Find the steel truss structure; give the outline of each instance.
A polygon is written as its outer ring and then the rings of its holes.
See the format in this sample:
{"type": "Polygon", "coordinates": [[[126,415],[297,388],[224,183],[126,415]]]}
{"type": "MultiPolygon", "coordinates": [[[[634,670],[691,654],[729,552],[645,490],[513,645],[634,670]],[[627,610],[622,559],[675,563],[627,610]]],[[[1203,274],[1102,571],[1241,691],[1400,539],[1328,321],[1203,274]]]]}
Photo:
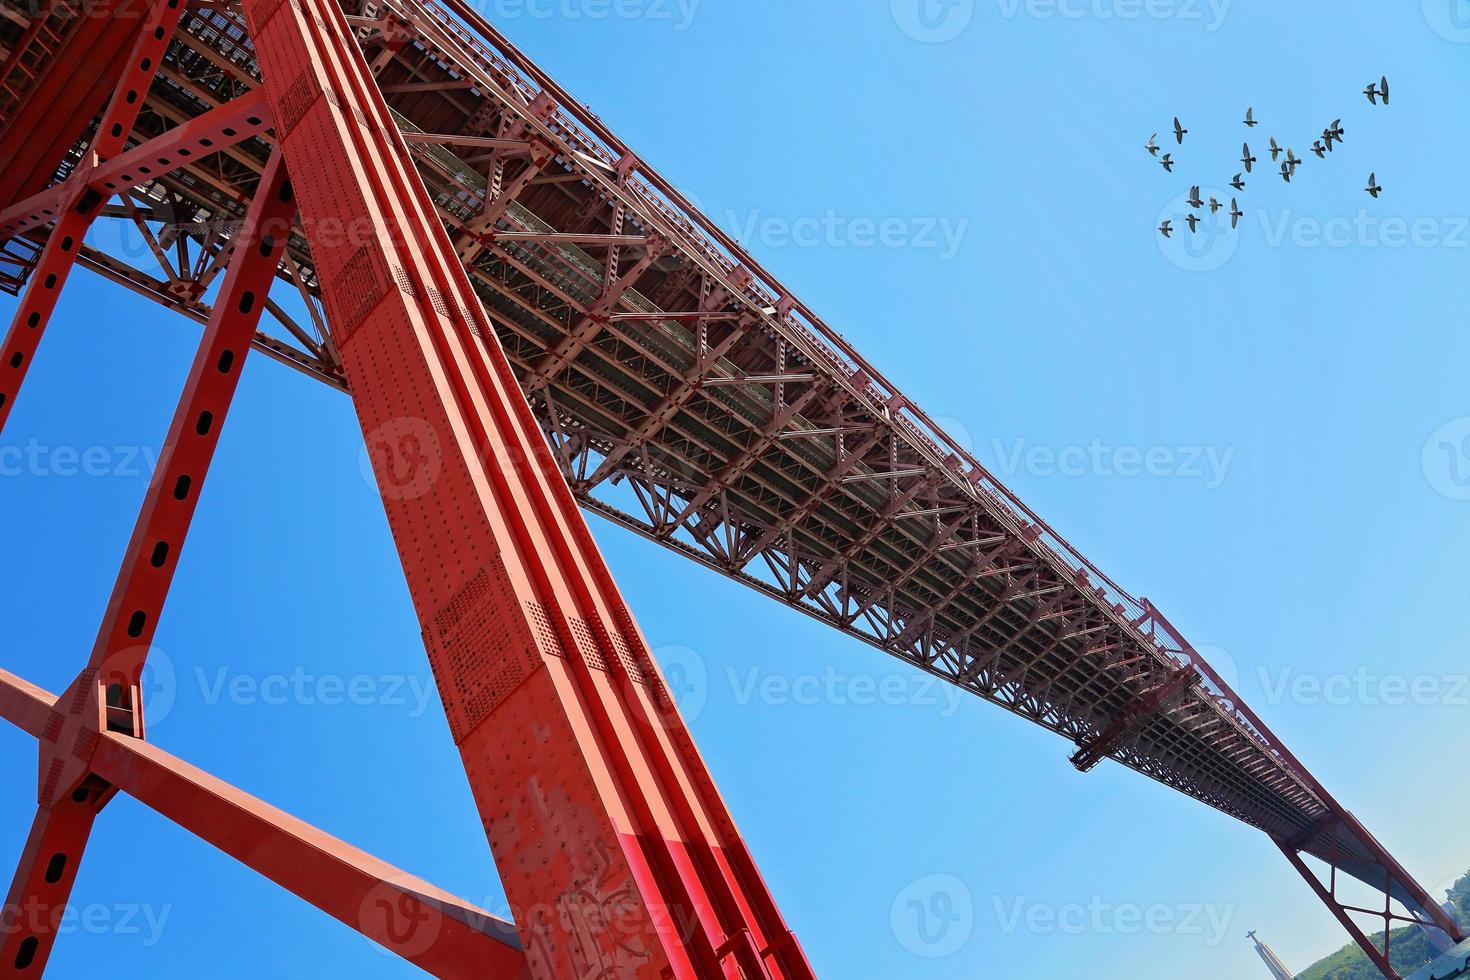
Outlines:
{"type": "Polygon", "coordinates": [[[0,40],[0,286],[22,297],[0,357],[0,426],[8,418],[70,270],[79,265],[203,324],[203,338],[91,658],[60,698],[0,671],[0,713],[40,740],[39,810],[8,899],[22,914],[0,936],[0,970],[40,976],[94,819],[114,793],[126,792],[402,956],[438,976],[807,977],[813,973],[760,877],[577,510],[577,504],[1071,740],[1083,772],[1108,757],[1266,832],[1387,977],[1391,927],[1411,922],[1458,941],[1464,932],[1232,691],[1158,610],[1113,583],[1010,492],[811,310],[462,0],[55,0],[29,5],[3,0],[0,40]],[[501,922],[193,769],[147,743],[138,678],[246,352],[252,350],[349,394],[357,409],[437,681],[517,922],[501,922]],[[126,221],[162,272],[149,273],[82,240],[96,221],[126,221]],[[1350,878],[1379,892],[1382,906],[1355,905],[1339,887],[1350,878]],[[300,324],[269,293],[289,288],[309,313],[300,324]]]}

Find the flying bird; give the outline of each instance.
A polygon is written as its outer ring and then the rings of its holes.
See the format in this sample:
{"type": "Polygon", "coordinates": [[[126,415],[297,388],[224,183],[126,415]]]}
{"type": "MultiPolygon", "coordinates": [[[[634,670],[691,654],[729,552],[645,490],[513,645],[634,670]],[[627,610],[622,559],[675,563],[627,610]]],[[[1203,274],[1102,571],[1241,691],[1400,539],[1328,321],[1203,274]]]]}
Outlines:
{"type": "Polygon", "coordinates": [[[1193,185],[1191,189],[1187,202],[1191,208],[1198,210],[1203,205],[1203,201],[1200,198],[1200,190],[1199,185],[1193,185]]]}
{"type": "Polygon", "coordinates": [[[1159,232],[1166,238],[1170,238],[1172,233],[1172,222],[1165,219],[1159,227],[1159,232]]]}
{"type": "Polygon", "coordinates": [[[1288,148],[1286,152],[1286,161],[1293,174],[1302,161],[1296,157],[1293,150],[1288,148]]]}
{"type": "Polygon", "coordinates": [[[1157,133],[1155,133],[1150,138],[1145,148],[1151,155],[1158,156],[1159,147],[1156,141],[1157,133]]]}
{"type": "Polygon", "coordinates": [[[1243,216],[1243,212],[1238,207],[1237,200],[1232,197],[1230,214],[1232,230],[1237,227],[1239,219],[1243,216]]]}
{"type": "Polygon", "coordinates": [[[1246,173],[1251,173],[1253,163],[1257,161],[1257,158],[1251,155],[1248,144],[1243,144],[1242,161],[1246,173]]]}
{"type": "Polygon", "coordinates": [[[1341,120],[1337,118],[1328,129],[1333,139],[1340,143],[1343,142],[1344,129],[1341,125],[1341,120]]]}
{"type": "Polygon", "coordinates": [[[1231,183],[1232,188],[1238,191],[1243,191],[1245,188],[1245,183],[1240,173],[1237,173],[1232,180],[1231,183]]]}
{"type": "Polygon", "coordinates": [[[1171,155],[1165,152],[1160,160],[1160,163],[1166,171],[1172,173],[1173,163],[1171,155]]]}
{"type": "Polygon", "coordinates": [[[1377,105],[1377,90],[1376,83],[1371,83],[1364,89],[1364,93],[1370,103],[1377,105]]]}
{"type": "Polygon", "coordinates": [[[1197,214],[1191,213],[1190,212],[1187,216],[1187,222],[1189,225],[1191,233],[1196,232],[1200,220],[1197,214]]]}
{"type": "Polygon", "coordinates": [[[1334,135],[1331,129],[1329,128],[1323,130],[1322,139],[1327,152],[1333,152],[1334,135]]]}
{"type": "Polygon", "coordinates": [[[1248,107],[1244,121],[1244,125],[1250,128],[1256,127],[1257,122],[1253,117],[1253,108],[1248,107]]]}
{"type": "Polygon", "coordinates": [[[1270,154],[1273,163],[1277,161],[1282,150],[1273,136],[1270,139],[1270,154]]]}
{"type": "Polygon", "coordinates": [[[1375,87],[1375,84],[1370,82],[1363,92],[1370,102],[1376,105],[1381,98],[1383,105],[1389,105],[1389,90],[1387,77],[1385,75],[1380,82],[1380,87],[1375,87]]]}
{"type": "Polygon", "coordinates": [[[1183,138],[1189,131],[1183,128],[1177,116],[1173,119],[1174,127],[1174,133],[1178,144],[1182,144],[1183,138]]]}
{"type": "Polygon", "coordinates": [[[1216,213],[1221,209],[1222,205],[1212,194],[1208,200],[1209,208],[1212,215],[1216,213]]]}
{"type": "Polygon", "coordinates": [[[1376,199],[1378,198],[1383,189],[1376,181],[1376,171],[1370,174],[1366,192],[1376,199]]]}
{"type": "Polygon", "coordinates": [[[1317,139],[1312,145],[1312,151],[1321,159],[1325,158],[1325,148],[1321,139],[1317,139]]]}
{"type": "Polygon", "coordinates": [[[1292,174],[1291,168],[1289,164],[1284,161],[1281,166],[1281,175],[1286,183],[1290,183],[1292,174]]]}
{"type": "Polygon", "coordinates": [[[1380,79],[1380,98],[1385,106],[1389,105],[1390,99],[1389,84],[1385,75],[1380,79]]]}

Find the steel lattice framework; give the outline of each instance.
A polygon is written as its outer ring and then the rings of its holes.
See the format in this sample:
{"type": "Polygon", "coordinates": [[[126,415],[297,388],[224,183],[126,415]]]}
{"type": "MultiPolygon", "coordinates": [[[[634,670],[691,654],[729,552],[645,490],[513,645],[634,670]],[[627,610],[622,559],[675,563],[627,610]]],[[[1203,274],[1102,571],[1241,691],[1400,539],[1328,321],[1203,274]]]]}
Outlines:
{"type": "MultiPolygon", "coordinates": [[[[1395,974],[1358,919],[1417,924],[1462,940],[1463,932],[1242,702],[1157,609],[1113,583],[1010,492],[817,315],[462,0],[3,1],[0,40],[0,286],[23,297],[0,358],[0,426],[7,419],[69,271],[78,264],[205,325],[204,339],[89,665],[60,699],[0,672],[0,711],[42,742],[40,811],[9,900],[60,912],[93,820],[114,792],[128,792],[355,928],[438,975],[806,977],[811,971],[760,880],[573,505],[581,506],[1075,742],[1079,770],[1110,758],[1266,832],[1388,977],[1395,974]],[[513,906],[534,911],[503,924],[189,767],[146,743],[137,681],[245,351],[264,354],[354,398],[446,707],[513,906]],[[82,241],[102,220],[128,222],[163,272],[153,275],[82,241]],[[1339,894],[1339,874],[1382,892],[1382,907],[1357,908],[1339,894]],[[300,324],[269,296],[272,284],[299,295],[310,317],[300,324]],[[618,910],[633,926],[593,928],[589,907],[618,910]],[[546,744],[523,744],[530,718],[550,727],[546,744]],[[563,781],[555,793],[527,794],[548,773],[563,781]],[[539,850],[551,839],[565,859],[546,865],[539,850]],[[264,857],[241,837],[271,841],[264,857]]],[[[55,934],[43,925],[5,933],[0,969],[39,976],[55,934]]]]}

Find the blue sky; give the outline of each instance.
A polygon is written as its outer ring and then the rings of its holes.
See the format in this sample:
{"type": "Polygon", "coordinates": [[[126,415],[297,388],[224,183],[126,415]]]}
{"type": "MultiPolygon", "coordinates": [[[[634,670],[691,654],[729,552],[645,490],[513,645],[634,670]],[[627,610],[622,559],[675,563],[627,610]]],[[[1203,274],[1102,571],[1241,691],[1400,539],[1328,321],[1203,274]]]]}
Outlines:
{"type": "MultiPolygon", "coordinates": [[[[1458,120],[1470,72],[1470,21],[1443,0],[1395,4],[1179,0],[964,0],[919,19],[911,1],[503,0],[485,7],[502,28],[703,206],[1110,574],[1169,613],[1340,798],[1432,889],[1470,868],[1460,756],[1469,704],[1462,558],[1470,537],[1470,446],[1467,137],[1458,120]],[[1224,187],[1245,137],[1260,156],[1271,134],[1306,159],[1290,187],[1261,166],[1241,196],[1242,228],[1194,249],[1161,248],[1154,228],[1191,184],[1224,187]],[[1169,176],[1142,149],[1178,113],[1191,131],[1169,176]],[[1339,116],[1348,140],[1325,162],[1307,153],[1312,137],[1339,116]],[[1369,107],[1360,89],[1385,72],[1394,84],[1391,108],[1369,107]],[[1361,191],[1371,170],[1387,190],[1376,203],[1361,191]],[[1250,104],[1262,125],[1247,135],[1239,121],[1250,104]]],[[[783,907],[823,977],[1057,976],[1234,979],[1261,974],[1244,932],[1256,928],[1297,970],[1346,938],[1263,836],[1110,763],[1083,777],[1065,763],[1072,747],[992,706],[931,687],[894,661],[595,520],[593,527],[649,638],[686,692],[692,729],[783,907]]],[[[504,900],[429,675],[378,497],[360,473],[361,439],[347,399],[262,359],[248,365],[160,632],[153,738],[177,754],[394,863],[491,907],[504,900]]],[[[4,667],[58,691],[88,651],[198,331],[84,274],[73,281],[0,446],[0,508],[7,516],[4,667]]],[[[74,976],[103,959],[127,976],[411,976],[415,972],[138,805],[119,798],[99,822],[74,898],[91,916],[57,947],[54,975],[74,976]]],[[[11,788],[0,796],[0,862],[16,855],[31,817],[34,745],[0,728],[11,788]]]]}

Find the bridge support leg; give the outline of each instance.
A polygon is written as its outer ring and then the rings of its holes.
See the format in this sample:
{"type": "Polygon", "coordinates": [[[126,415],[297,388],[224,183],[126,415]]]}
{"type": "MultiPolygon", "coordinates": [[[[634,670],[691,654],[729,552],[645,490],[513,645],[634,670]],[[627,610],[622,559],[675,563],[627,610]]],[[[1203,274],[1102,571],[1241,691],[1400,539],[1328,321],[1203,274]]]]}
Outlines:
{"type": "MultiPolygon", "coordinates": [[[[0,353],[0,432],[4,427],[69,273],[74,265],[84,237],[99,212],[103,194],[87,189],[66,204],[43,251],[0,353]]],[[[157,0],[142,23],[119,83],[103,116],[94,142],[82,167],[83,172],[117,155],[124,147],[143,105],[148,90],[185,7],[185,0],[157,0]]]]}
{"type": "Polygon", "coordinates": [[[36,825],[13,879],[7,907],[28,910],[23,921],[0,924],[0,964],[11,963],[29,977],[43,972],[94,818],[110,797],[111,788],[94,776],[92,758],[103,732],[119,732],[141,739],[144,729],[139,688],[148,652],[218,439],[288,236],[295,203],[278,153],[266,168],[191,370],[87,665],[51,713],[41,734],[40,779],[36,825]]]}
{"type": "MultiPolygon", "coordinates": [[[[195,768],[140,739],[116,733],[102,734],[92,760],[97,780],[131,796],[390,951],[438,977],[459,980],[517,980],[525,976],[525,959],[512,925],[368,855],[195,768]]],[[[0,714],[39,739],[58,699],[0,670],[0,714]]],[[[22,940],[18,954],[0,962],[0,975],[22,977],[40,976],[42,945],[22,940]]],[[[27,920],[27,909],[17,908],[13,917],[38,933],[56,929],[49,917],[63,907],[57,903],[40,912],[49,918],[44,930],[27,920]]],[[[56,854],[54,844],[33,839],[31,848],[42,854],[56,854]]]]}
{"type": "Polygon", "coordinates": [[[440,691],[536,978],[587,976],[782,979],[812,976],[702,762],[553,458],[338,4],[330,0],[244,0],[244,10],[277,124],[277,137],[293,173],[335,344],[340,352],[440,691]],[[363,231],[352,237],[317,232],[342,226],[363,231]]]}

